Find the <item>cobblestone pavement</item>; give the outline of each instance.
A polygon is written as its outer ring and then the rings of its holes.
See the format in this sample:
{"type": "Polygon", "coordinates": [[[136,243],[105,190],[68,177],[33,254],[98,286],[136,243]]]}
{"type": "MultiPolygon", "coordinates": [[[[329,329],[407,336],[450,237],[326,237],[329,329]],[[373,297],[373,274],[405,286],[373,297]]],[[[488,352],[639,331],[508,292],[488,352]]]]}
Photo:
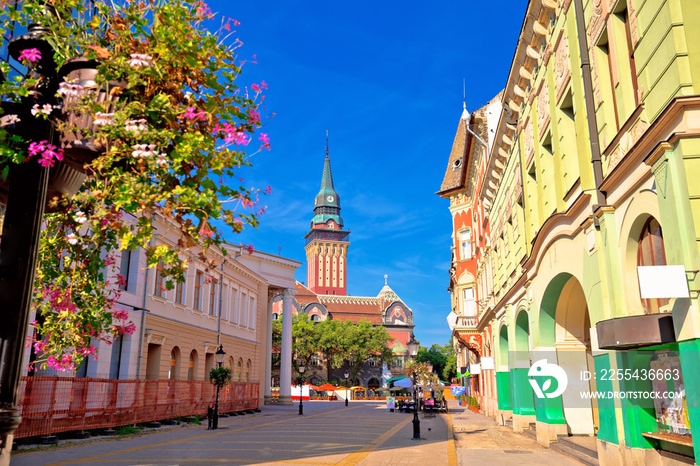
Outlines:
{"type": "Polygon", "coordinates": [[[298,416],[298,406],[264,406],[259,414],[220,419],[219,431],[207,431],[205,425],[178,427],[125,439],[93,439],[79,442],[69,447],[28,453],[14,452],[11,466],[57,466],[80,465],[153,466],[274,464],[366,466],[375,465],[468,465],[489,461],[493,464],[529,464],[566,466],[580,464],[556,452],[542,448],[534,441],[521,434],[515,434],[480,415],[454,407],[449,415],[442,414],[432,417],[420,416],[421,441],[413,440],[412,414],[388,413],[382,404],[375,402],[351,402],[347,408],[343,402],[306,402],[304,406],[304,416],[298,416]]]}
{"type": "Polygon", "coordinates": [[[543,466],[548,465],[567,466],[583,464],[572,458],[542,446],[533,439],[523,434],[514,433],[511,427],[500,426],[492,420],[480,414],[474,413],[457,405],[451,407],[451,415],[452,427],[459,466],[482,464],[506,465],[534,465],[543,466]]]}

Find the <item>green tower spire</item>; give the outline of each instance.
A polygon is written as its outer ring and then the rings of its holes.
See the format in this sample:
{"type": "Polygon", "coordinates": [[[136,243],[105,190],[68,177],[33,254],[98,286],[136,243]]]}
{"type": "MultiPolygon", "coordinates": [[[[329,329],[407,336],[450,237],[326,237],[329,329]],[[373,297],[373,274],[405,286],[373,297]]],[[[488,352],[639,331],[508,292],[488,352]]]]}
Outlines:
{"type": "Polygon", "coordinates": [[[328,134],[327,132],[326,143],[326,152],[320,190],[316,196],[314,202],[314,216],[312,220],[312,224],[324,224],[332,219],[342,228],[344,224],[342,217],[340,217],[340,201],[339,196],[334,187],[329,155],[328,142],[328,134]]]}

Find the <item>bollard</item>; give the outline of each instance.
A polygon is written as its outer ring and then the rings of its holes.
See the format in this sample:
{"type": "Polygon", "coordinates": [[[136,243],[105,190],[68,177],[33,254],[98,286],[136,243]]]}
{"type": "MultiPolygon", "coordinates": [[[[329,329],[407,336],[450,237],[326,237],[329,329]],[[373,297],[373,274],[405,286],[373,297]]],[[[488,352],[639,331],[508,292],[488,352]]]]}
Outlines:
{"type": "Polygon", "coordinates": [[[213,407],[209,406],[207,410],[207,414],[208,424],[207,430],[213,430],[213,425],[214,411],[213,407]]]}

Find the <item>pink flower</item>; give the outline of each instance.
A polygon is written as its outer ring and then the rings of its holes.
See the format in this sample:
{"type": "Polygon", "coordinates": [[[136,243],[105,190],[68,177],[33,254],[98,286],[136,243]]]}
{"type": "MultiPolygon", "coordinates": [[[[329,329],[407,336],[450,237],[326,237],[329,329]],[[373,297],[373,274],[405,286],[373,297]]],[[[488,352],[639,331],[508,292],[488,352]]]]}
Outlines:
{"type": "Polygon", "coordinates": [[[212,14],[212,12],[208,5],[202,2],[200,2],[196,9],[196,12],[198,16],[208,16],[212,14]]]}
{"type": "Polygon", "coordinates": [[[260,117],[260,113],[256,110],[252,109],[249,116],[248,121],[251,125],[256,126],[260,125],[261,121],[260,117]]]}
{"type": "Polygon", "coordinates": [[[38,163],[45,167],[53,167],[55,160],[63,161],[63,150],[58,148],[54,145],[48,143],[45,139],[44,141],[37,142],[32,142],[28,148],[29,156],[26,160],[32,156],[39,155],[38,163]]]}
{"type": "Polygon", "coordinates": [[[267,89],[267,85],[265,81],[261,81],[261,82],[260,86],[264,89],[267,89]]]}
{"type": "Polygon", "coordinates": [[[205,120],[206,118],[206,112],[199,110],[199,111],[194,107],[187,107],[184,114],[183,115],[186,119],[191,120],[195,120],[200,119],[205,120]]]}
{"type": "Polygon", "coordinates": [[[266,188],[265,192],[268,194],[271,194],[272,189],[270,185],[266,188]]]}
{"type": "Polygon", "coordinates": [[[34,48],[26,49],[21,51],[19,57],[19,61],[22,62],[28,61],[33,64],[37,62],[41,59],[41,53],[38,49],[34,48]]]}
{"type": "Polygon", "coordinates": [[[261,133],[258,139],[262,141],[263,147],[267,149],[268,150],[270,150],[269,138],[267,134],[268,133],[261,133]]]}
{"type": "Polygon", "coordinates": [[[213,232],[206,223],[200,228],[199,233],[200,235],[208,238],[212,238],[214,233],[213,232]]]}
{"type": "Polygon", "coordinates": [[[260,86],[256,84],[252,84],[251,87],[256,93],[260,93],[261,91],[260,86]]]}

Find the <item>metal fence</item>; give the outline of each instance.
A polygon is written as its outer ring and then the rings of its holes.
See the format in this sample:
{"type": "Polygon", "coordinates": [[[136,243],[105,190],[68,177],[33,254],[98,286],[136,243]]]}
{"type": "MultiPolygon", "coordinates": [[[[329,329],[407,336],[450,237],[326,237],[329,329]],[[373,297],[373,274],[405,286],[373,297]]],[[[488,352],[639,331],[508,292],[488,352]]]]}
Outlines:
{"type": "MultiPolygon", "coordinates": [[[[206,414],[207,408],[214,405],[216,390],[215,386],[205,381],[163,380],[123,380],[51,377],[23,377],[21,381],[19,407],[23,421],[15,433],[15,438],[55,434],[61,432],[113,427],[198,414],[206,414]]],[[[254,409],[259,405],[259,383],[233,382],[219,391],[219,412],[223,413],[254,409]]]]}

